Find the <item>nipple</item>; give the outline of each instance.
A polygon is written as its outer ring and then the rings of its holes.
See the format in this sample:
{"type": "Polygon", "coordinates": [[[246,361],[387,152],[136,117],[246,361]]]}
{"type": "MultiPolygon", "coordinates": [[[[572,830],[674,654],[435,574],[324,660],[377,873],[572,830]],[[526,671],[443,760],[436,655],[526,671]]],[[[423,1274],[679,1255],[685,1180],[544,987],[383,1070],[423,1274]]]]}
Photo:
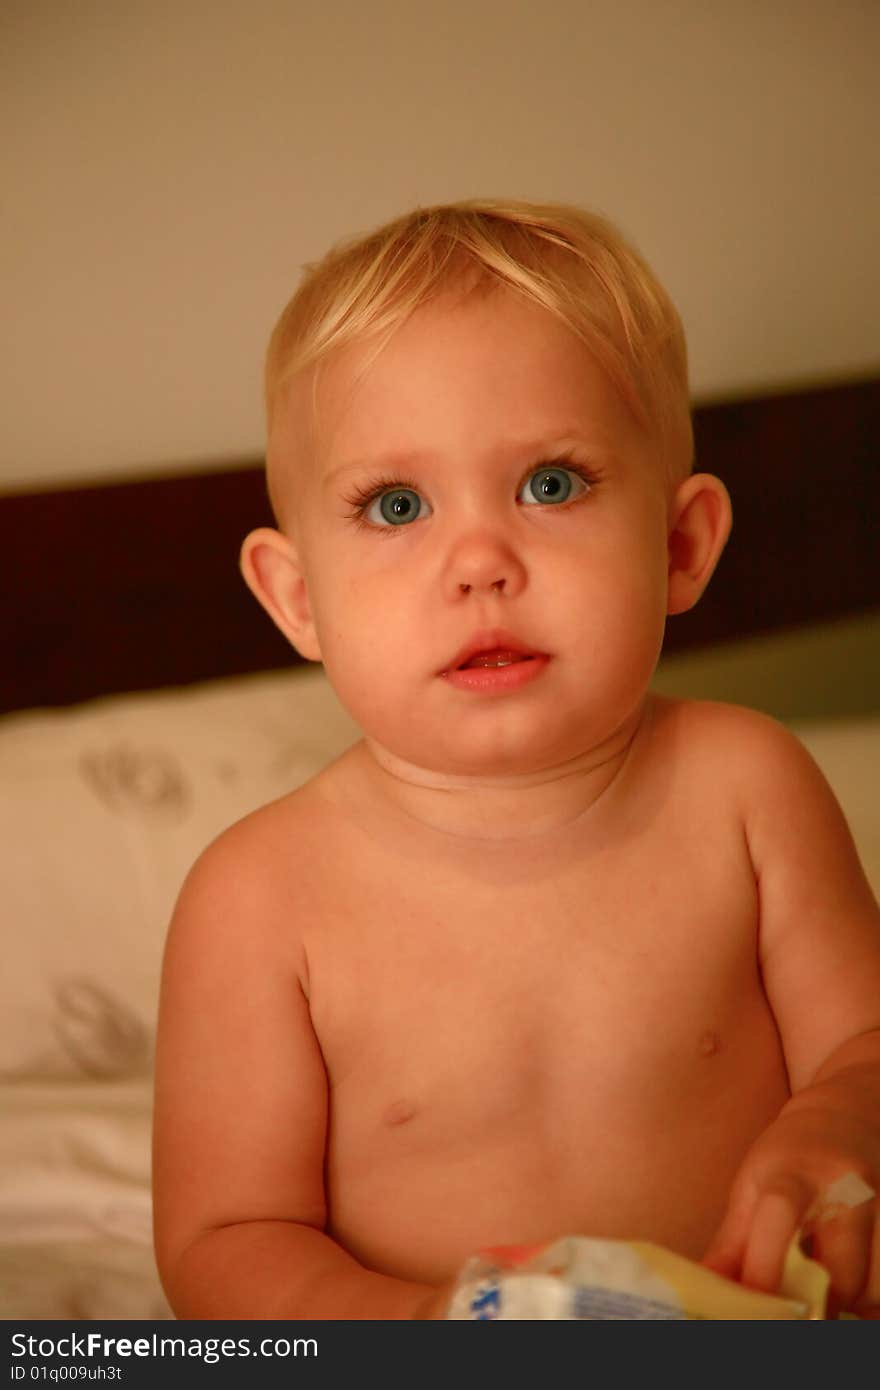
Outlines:
{"type": "Polygon", "coordinates": [[[701,1056],[708,1057],[712,1056],[719,1052],[721,1046],[719,1037],[717,1033],[711,1030],[704,1031],[700,1037],[698,1049],[701,1056]]]}
{"type": "Polygon", "coordinates": [[[416,1108],[412,1103],[406,1100],[398,1100],[386,1108],[383,1114],[383,1122],[390,1127],[398,1126],[411,1120],[416,1115],[416,1108]]]}

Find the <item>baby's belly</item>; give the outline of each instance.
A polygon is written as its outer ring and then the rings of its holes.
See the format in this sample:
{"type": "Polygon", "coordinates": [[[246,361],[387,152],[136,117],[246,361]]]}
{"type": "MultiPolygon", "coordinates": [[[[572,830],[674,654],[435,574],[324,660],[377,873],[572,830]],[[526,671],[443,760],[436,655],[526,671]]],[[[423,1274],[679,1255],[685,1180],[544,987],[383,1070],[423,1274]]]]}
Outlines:
{"type": "Polygon", "coordinates": [[[654,1014],[648,993],[641,1023],[616,1032],[606,1009],[532,1018],[486,1020],[428,1053],[414,1038],[379,1057],[366,1046],[362,1057],[332,1089],[326,1172],[329,1233],[365,1266],[394,1276],[437,1282],[453,1275],[467,1256],[483,1246],[544,1240],[567,1234],[654,1241],[699,1259],[722,1217],[731,1181],[749,1145],[776,1115],[788,1096],[786,1071],[776,1030],[760,987],[755,985],[727,1008],[707,1008],[698,1000],[654,1014]]]}

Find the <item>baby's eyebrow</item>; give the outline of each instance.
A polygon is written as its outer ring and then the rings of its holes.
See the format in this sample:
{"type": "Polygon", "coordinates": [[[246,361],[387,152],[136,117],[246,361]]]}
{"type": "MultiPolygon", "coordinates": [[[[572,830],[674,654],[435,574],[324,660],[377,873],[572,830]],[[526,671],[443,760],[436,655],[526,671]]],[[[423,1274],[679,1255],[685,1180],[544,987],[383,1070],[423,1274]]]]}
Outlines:
{"type": "Polygon", "coordinates": [[[332,470],[324,477],[324,486],[328,486],[337,478],[350,472],[379,471],[397,472],[431,462],[434,456],[430,452],[408,451],[393,451],[343,463],[332,470]]]}

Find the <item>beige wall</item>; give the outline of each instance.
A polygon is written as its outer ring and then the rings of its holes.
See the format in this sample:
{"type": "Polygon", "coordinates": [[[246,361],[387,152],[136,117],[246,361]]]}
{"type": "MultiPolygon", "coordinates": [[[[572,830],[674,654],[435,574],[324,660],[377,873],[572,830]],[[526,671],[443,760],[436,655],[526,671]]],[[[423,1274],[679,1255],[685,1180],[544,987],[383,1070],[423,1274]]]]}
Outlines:
{"type": "Polygon", "coordinates": [[[0,488],[207,466],[258,452],[262,442],[258,376],[265,338],[302,265],[334,241],[420,203],[484,194],[579,200],[611,214],[638,243],[674,293],[688,328],[697,398],[869,372],[878,365],[880,198],[876,176],[879,6],[872,0],[445,0],[442,4],[385,0],[202,0],[5,0],[0,13],[0,120],[5,148],[2,192],[5,277],[0,488]]]}

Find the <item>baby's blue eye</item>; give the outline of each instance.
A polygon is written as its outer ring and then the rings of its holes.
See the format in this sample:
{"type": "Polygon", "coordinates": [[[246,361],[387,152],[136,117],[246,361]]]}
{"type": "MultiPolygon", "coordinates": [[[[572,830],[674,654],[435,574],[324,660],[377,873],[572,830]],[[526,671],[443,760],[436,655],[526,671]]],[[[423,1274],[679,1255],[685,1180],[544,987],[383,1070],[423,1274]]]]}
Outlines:
{"type": "Polygon", "coordinates": [[[578,482],[584,491],[588,485],[574,473],[567,469],[553,467],[540,469],[529,478],[523,490],[527,495],[520,494],[520,499],[530,504],[535,502],[557,504],[568,500],[572,490],[572,480],[578,482]]]}
{"type": "Polygon", "coordinates": [[[430,508],[413,490],[406,488],[397,488],[383,493],[372,501],[365,514],[368,521],[376,525],[387,523],[393,526],[399,526],[412,521],[425,514],[424,509],[427,505],[427,514],[430,514],[430,508]]]}

